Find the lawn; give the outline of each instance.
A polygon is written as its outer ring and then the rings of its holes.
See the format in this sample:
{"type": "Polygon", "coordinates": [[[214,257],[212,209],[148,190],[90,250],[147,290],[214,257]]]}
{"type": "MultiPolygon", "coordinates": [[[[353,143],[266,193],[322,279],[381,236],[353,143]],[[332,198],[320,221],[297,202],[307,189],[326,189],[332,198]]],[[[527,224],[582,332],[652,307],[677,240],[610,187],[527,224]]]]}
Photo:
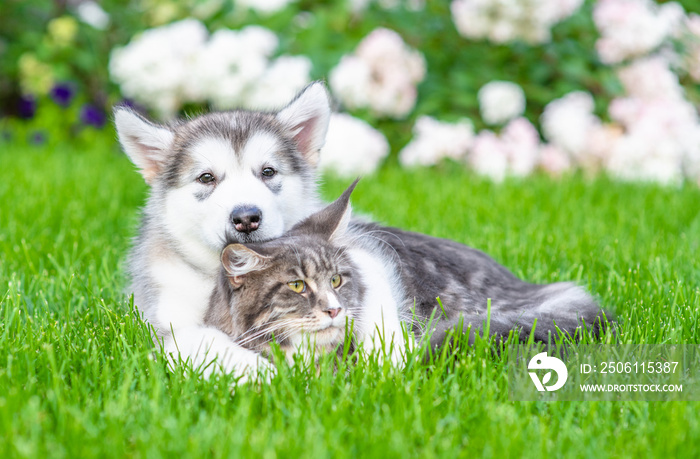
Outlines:
{"type": "MultiPolygon", "coordinates": [[[[184,371],[168,372],[162,358],[154,355],[146,327],[137,320],[127,294],[123,263],[147,189],[127,159],[118,150],[112,133],[86,144],[33,146],[0,143],[0,316],[0,456],[5,457],[277,457],[607,457],[700,457],[700,402],[509,402],[506,362],[482,345],[466,348],[433,364],[412,364],[400,372],[375,364],[350,365],[336,374],[325,367],[319,375],[299,368],[282,368],[279,377],[263,387],[241,386],[231,395],[229,377],[204,381],[184,371]]],[[[670,188],[572,176],[557,180],[541,176],[495,184],[451,164],[415,171],[401,170],[390,161],[377,175],[364,177],[353,196],[354,209],[387,224],[457,240],[486,251],[521,277],[538,282],[574,279],[589,289],[617,316],[619,340],[631,343],[700,343],[700,190],[692,185],[670,188]]],[[[336,198],[350,180],[327,179],[322,188],[326,199],[336,198]]]]}

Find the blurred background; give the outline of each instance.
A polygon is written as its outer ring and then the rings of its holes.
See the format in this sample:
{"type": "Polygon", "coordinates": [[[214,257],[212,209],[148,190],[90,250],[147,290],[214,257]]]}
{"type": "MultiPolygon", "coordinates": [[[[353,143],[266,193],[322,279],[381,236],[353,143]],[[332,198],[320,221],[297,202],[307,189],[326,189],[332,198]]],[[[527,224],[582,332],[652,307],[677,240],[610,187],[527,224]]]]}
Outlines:
{"type": "Polygon", "coordinates": [[[579,170],[591,175],[603,172],[622,180],[640,180],[671,184],[700,181],[700,6],[696,0],[657,2],[650,0],[364,0],[327,1],[303,0],[64,0],[4,0],[0,6],[0,143],[52,144],[69,142],[79,149],[89,149],[96,137],[115,137],[110,125],[111,107],[124,103],[162,123],[182,115],[242,107],[267,110],[280,108],[311,80],[326,80],[336,108],[322,156],[322,167],[342,177],[369,173],[387,163],[394,167],[421,167],[449,160],[496,180],[540,172],[557,176],[579,170]]]}

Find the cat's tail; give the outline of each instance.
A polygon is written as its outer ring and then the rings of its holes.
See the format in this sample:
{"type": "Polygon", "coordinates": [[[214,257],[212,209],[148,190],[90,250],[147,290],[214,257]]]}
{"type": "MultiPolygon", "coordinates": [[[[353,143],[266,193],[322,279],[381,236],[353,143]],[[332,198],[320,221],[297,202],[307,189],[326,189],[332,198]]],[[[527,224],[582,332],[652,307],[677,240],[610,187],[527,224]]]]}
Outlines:
{"type": "Polygon", "coordinates": [[[431,347],[438,347],[444,343],[450,332],[460,328],[465,334],[469,329],[469,344],[473,343],[476,333],[482,334],[488,329],[490,335],[505,340],[513,331],[521,342],[527,341],[532,337],[533,341],[546,342],[562,334],[577,340],[580,336],[580,329],[584,327],[590,331],[593,336],[598,336],[609,326],[611,318],[584,289],[568,282],[534,286],[522,299],[508,303],[495,301],[490,314],[463,314],[451,319],[437,320],[429,330],[431,347]]]}

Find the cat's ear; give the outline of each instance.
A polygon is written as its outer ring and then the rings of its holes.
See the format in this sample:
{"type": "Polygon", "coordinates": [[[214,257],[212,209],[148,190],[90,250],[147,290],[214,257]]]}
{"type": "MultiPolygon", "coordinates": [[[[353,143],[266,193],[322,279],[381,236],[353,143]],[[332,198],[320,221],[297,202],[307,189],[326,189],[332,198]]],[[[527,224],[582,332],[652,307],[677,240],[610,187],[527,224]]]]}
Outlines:
{"type": "Polygon", "coordinates": [[[298,94],[296,98],[277,114],[277,119],[291,135],[297,145],[298,149],[309,164],[315,167],[318,163],[320,150],[324,144],[331,113],[329,96],[323,82],[314,82],[309,85],[298,94]]]}
{"type": "Polygon", "coordinates": [[[270,258],[258,252],[241,244],[230,244],[224,250],[221,256],[221,260],[229,281],[234,288],[238,288],[244,284],[245,276],[251,272],[266,269],[270,258]]]}
{"type": "Polygon", "coordinates": [[[345,190],[341,196],[328,206],[304,220],[292,229],[290,233],[297,234],[305,234],[318,235],[323,237],[329,241],[334,241],[343,236],[346,231],[350,221],[352,212],[350,202],[350,197],[359,180],[359,177],[345,190]]]}
{"type": "Polygon", "coordinates": [[[123,149],[134,165],[138,167],[146,182],[151,185],[160,173],[170,153],[174,135],[173,131],[166,127],[151,123],[128,108],[121,106],[114,109],[114,118],[119,140],[123,149]]]}

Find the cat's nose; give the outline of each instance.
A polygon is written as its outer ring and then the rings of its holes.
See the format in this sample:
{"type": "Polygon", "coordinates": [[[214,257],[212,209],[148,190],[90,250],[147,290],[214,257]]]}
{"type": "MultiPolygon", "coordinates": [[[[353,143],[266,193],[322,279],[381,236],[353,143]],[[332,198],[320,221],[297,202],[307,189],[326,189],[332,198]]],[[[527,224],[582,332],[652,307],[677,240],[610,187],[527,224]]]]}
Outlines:
{"type": "Polygon", "coordinates": [[[326,309],[325,312],[329,315],[331,319],[333,319],[339,315],[341,309],[339,308],[332,308],[330,309],[326,309]]]}
{"type": "Polygon", "coordinates": [[[236,207],[233,210],[230,217],[236,231],[248,234],[258,229],[262,218],[262,213],[260,209],[254,206],[245,205],[236,207]]]}

